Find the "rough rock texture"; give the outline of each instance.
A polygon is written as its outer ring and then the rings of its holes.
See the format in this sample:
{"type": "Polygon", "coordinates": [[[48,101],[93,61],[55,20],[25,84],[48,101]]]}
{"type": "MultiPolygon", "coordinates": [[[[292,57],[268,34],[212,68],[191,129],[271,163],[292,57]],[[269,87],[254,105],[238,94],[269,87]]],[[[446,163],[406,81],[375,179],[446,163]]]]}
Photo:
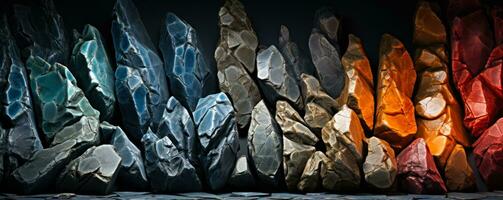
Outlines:
{"type": "Polygon", "coordinates": [[[213,190],[218,190],[223,189],[234,168],[236,161],[239,147],[237,127],[234,110],[230,101],[226,94],[222,93],[213,94],[199,100],[196,110],[193,114],[201,146],[200,158],[202,163],[202,166],[208,186],[213,190]]]}
{"type": "Polygon", "coordinates": [[[100,120],[110,120],[115,111],[115,106],[114,73],[98,29],[88,24],[84,28],[81,35],[74,29],[75,41],[75,45],[72,52],[69,69],[75,77],[79,86],[84,92],[93,107],[100,112],[100,120]]]}
{"type": "Polygon", "coordinates": [[[178,150],[176,145],[166,136],[160,139],[152,132],[150,130],[142,137],[142,143],[144,144],[145,154],[145,166],[147,175],[149,179],[152,191],[156,193],[163,192],[183,192],[198,191],[202,189],[202,186],[195,168],[193,167],[188,158],[184,153],[178,150]]]}
{"type": "Polygon", "coordinates": [[[397,163],[394,151],[389,144],[385,141],[376,137],[372,137],[368,139],[368,148],[367,155],[363,164],[363,172],[365,177],[365,181],[373,187],[377,188],[382,189],[390,188],[394,183],[397,172],[397,163]]]}
{"type": "Polygon", "coordinates": [[[39,56],[51,64],[57,63],[68,64],[69,55],[70,51],[68,41],[62,17],[56,12],[55,6],[52,0],[43,0],[34,4],[35,6],[30,8],[22,5],[14,5],[12,10],[13,12],[10,19],[11,28],[21,51],[22,59],[25,60],[32,56],[39,56]]]}
{"type": "Polygon", "coordinates": [[[266,49],[259,52],[257,56],[257,77],[260,82],[260,85],[265,98],[270,104],[274,104],[279,99],[285,100],[294,105],[297,109],[302,110],[303,106],[302,97],[292,66],[288,65],[278,49],[273,45],[272,45],[266,49]]]}
{"type": "Polygon", "coordinates": [[[119,189],[126,190],[142,190],[147,189],[149,185],[146,174],[145,170],[141,151],[131,142],[123,131],[120,127],[111,125],[107,122],[100,123],[100,132],[102,136],[102,143],[108,143],[114,146],[118,154],[122,160],[120,164],[117,178],[116,183],[119,189]]]}
{"type": "Polygon", "coordinates": [[[115,88],[121,114],[124,129],[132,141],[138,144],[142,137],[149,127],[156,132],[160,120],[167,101],[169,97],[168,85],[164,71],[162,62],[156,52],[156,48],[151,41],[137,10],[131,0],[119,0],[115,3],[112,25],[112,35],[115,52],[115,58],[117,66],[115,73],[115,88]]]}
{"type": "MultiPolygon", "coordinates": [[[[255,180],[251,170],[249,161],[246,154],[241,154],[236,161],[235,167],[230,177],[229,178],[228,183],[229,187],[230,187],[237,190],[243,191],[252,189],[255,185],[255,180]]],[[[246,148],[245,153],[248,152],[246,148]]],[[[240,147],[240,151],[242,150],[240,147]]]]}
{"type": "Polygon", "coordinates": [[[337,16],[333,13],[335,13],[333,9],[329,7],[323,7],[316,10],[315,15],[315,28],[317,28],[327,39],[336,49],[339,55],[340,55],[340,48],[338,42],[340,38],[341,32],[341,23],[340,16],[337,16]]]}
{"type": "Polygon", "coordinates": [[[171,91],[171,94],[177,98],[182,104],[192,112],[195,108],[199,99],[213,92],[216,88],[216,81],[214,75],[214,71],[204,58],[202,50],[196,30],[187,23],[172,13],[167,13],[161,30],[161,34],[159,46],[161,50],[164,60],[164,67],[171,91]]]}
{"type": "Polygon", "coordinates": [[[8,152],[7,145],[7,130],[6,130],[3,128],[1,122],[0,125],[0,182],[2,182],[5,176],[9,174],[5,173],[5,165],[8,161],[6,160],[5,155],[7,155],[7,150],[8,152]]]}
{"type": "Polygon", "coordinates": [[[295,142],[302,144],[311,145],[315,145],[319,140],[317,136],[306,126],[306,122],[302,119],[295,109],[289,105],[286,101],[277,101],[276,106],[276,112],[275,119],[282,131],[284,136],[287,137],[295,142]]]}
{"type": "MultiPolygon", "coordinates": [[[[63,142],[62,138],[66,138],[71,135],[77,135],[69,130],[68,129],[80,130],[71,127],[75,124],[77,126],[78,121],[82,121],[86,119],[91,123],[99,118],[100,113],[91,106],[81,89],[77,87],[76,79],[74,77],[66,67],[58,63],[51,65],[39,57],[30,57],[27,62],[27,67],[30,71],[31,90],[34,100],[34,104],[37,108],[37,112],[39,125],[44,134],[46,142],[53,145],[63,142]],[[55,142],[52,141],[56,136],[60,138],[55,142]]],[[[94,130],[98,129],[98,124],[94,123],[95,127],[89,127],[94,130]]]]}
{"type": "Polygon", "coordinates": [[[301,74],[306,73],[304,74],[314,75],[316,74],[315,69],[309,57],[301,51],[296,43],[291,40],[290,36],[290,32],[286,26],[282,25],[280,29],[280,34],[278,42],[279,44],[279,48],[284,58],[290,66],[292,66],[294,71],[295,77],[299,81],[301,77],[301,74]]]}
{"type": "Polygon", "coordinates": [[[398,169],[397,179],[398,179],[400,187],[406,192],[418,194],[435,194],[444,193],[447,191],[443,180],[436,167],[435,162],[423,138],[418,138],[411,143],[411,144],[401,151],[397,157],[398,169]]]}
{"type": "Polygon", "coordinates": [[[100,145],[102,146],[92,147],[88,149],[80,156],[69,163],[59,177],[57,181],[57,186],[59,191],[80,193],[97,194],[106,194],[111,193],[120,168],[121,158],[112,145],[100,145]]]}
{"type": "Polygon", "coordinates": [[[361,40],[357,37],[351,34],[350,33],[348,48],[342,58],[342,64],[348,78],[348,83],[346,93],[348,99],[347,104],[359,117],[362,125],[368,130],[372,131],[374,124],[374,92],[373,77],[370,64],[363,47],[361,40]]]}
{"type": "Polygon", "coordinates": [[[416,78],[416,74],[412,60],[404,46],[399,40],[388,34],[384,34],[381,39],[377,89],[377,99],[376,114],[374,126],[374,135],[385,140],[394,148],[399,150],[405,148],[413,139],[417,129],[416,125],[413,105],[410,99],[412,95],[416,78]]]}
{"type": "Polygon", "coordinates": [[[256,84],[248,73],[253,73],[255,70],[256,49],[258,45],[258,39],[245,12],[242,4],[237,0],[226,0],[219,12],[219,16],[220,38],[214,56],[217,64],[219,85],[220,90],[229,94],[236,112],[237,122],[240,128],[244,128],[249,124],[251,117],[251,112],[253,108],[260,100],[260,93],[256,84]]]}
{"type": "Polygon", "coordinates": [[[254,108],[252,112],[252,118],[248,132],[248,150],[250,157],[253,162],[251,164],[255,170],[259,184],[268,187],[268,186],[275,187],[279,186],[280,181],[282,177],[281,171],[283,147],[282,142],[282,134],[277,124],[272,115],[262,99],[254,108]]]}
{"type": "Polygon", "coordinates": [[[463,146],[459,144],[456,144],[451,153],[446,163],[444,171],[445,180],[446,186],[449,191],[457,191],[473,189],[475,186],[475,176],[470,165],[465,151],[463,146]]]}
{"type": "Polygon", "coordinates": [[[307,192],[314,192],[319,190],[323,187],[329,190],[333,190],[336,183],[336,179],[337,175],[334,170],[335,170],[335,163],[322,152],[317,150],[307,161],[301,177],[297,187],[300,191],[307,192]]]}
{"type": "Polygon", "coordinates": [[[313,102],[306,103],[304,119],[306,123],[314,132],[318,134],[325,125],[332,117],[332,112],[327,111],[326,109],[317,104],[313,102]]]}
{"type": "Polygon", "coordinates": [[[503,177],[503,167],[501,165],[503,158],[503,118],[500,118],[497,122],[485,131],[481,136],[474,144],[474,151],[473,151],[476,163],[481,176],[485,181],[488,186],[493,189],[499,189],[503,188],[503,182],[501,181],[503,177]]]}
{"type": "Polygon", "coordinates": [[[20,57],[16,44],[8,26],[6,17],[2,16],[0,20],[0,113],[0,117],[6,130],[2,133],[0,149],[1,147],[3,152],[1,155],[3,160],[1,164],[3,174],[3,168],[7,169],[4,173],[8,174],[21,165],[35,153],[43,148],[37,129],[34,115],[34,111],[30,89],[28,84],[29,78],[24,65],[20,57]]]}
{"type": "Polygon", "coordinates": [[[288,190],[295,191],[299,182],[307,162],[310,157],[314,154],[316,150],[314,146],[307,145],[293,141],[287,137],[283,135],[283,169],[285,177],[285,182],[288,190]]]}

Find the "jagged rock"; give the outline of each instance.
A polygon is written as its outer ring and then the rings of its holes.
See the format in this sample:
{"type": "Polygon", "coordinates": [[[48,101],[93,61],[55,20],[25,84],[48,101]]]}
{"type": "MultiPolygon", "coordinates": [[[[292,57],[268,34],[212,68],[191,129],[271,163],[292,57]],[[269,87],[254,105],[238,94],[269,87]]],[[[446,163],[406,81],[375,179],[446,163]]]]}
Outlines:
{"type": "Polygon", "coordinates": [[[3,182],[4,176],[5,175],[7,175],[7,173],[5,173],[5,165],[8,161],[5,159],[5,155],[7,155],[7,150],[8,152],[7,145],[7,130],[6,130],[3,128],[1,122],[0,124],[0,182],[3,182]]]}
{"type": "Polygon", "coordinates": [[[75,41],[75,45],[72,52],[69,69],[77,80],[78,85],[84,92],[92,106],[100,112],[100,120],[110,120],[115,111],[115,105],[114,76],[114,72],[111,65],[99,31],[94,27],[88,24],[84,28],[81,35],[74,29],[75,41]]]}
{"type": "Polygon", "coordinates": [[[187,108],[191,111],[195,110],[198,100],[213,92],[216,88],[215,76],[213,77],[214,70],[207,63],[203,55],[202,50],[196,30],[187,23],[172,13],[167,13],[165,19],[163,26],[161,29],[161,34],[159,46],[161,50],[164,60],[164,67],[171,91],[172,95],[176,97],[187,108]]]}
{"type": "Polygon", "coordinates": [[[24,164],[15,170],[12,174],[12,179],[14,187],[20,192],[29,194],[34,193],[47,193],[54,189],[57,177],[68,163],[80,155],[89,148],[99,143],[99,133],[88,131],[74,138],[67,140],[60,144],[38,151],[24,164]]]}
{"type": "Polygon", "coordinates": [[[303,73],[311,75],[315,75],[315,69],[312,63],[308,57],[300,50],[296,43],[292,42],[290,38],[290,34],[288,29],[286,26],[282,25],[280,29],[279,44],[279,48],[284,58],[290,66],[292,66],[294,71],[295,77],[298,81],[303,73]]]}
{"type": "Polygon", "coordinates": [[[474,148],[473,152],[474,154],[476,165],[481,176],[489,187],[489,188],[494,189],[499,189],[503,188],[503,182],[501,182],[503,173],[503,168],[500,163],[502,163],[503,143],[503,118],[498,119],[492,126],[482,133],[481,137],[473,144],[474,148]]]}
{"type": "Polygon", "coordinates": [[[72,124],[66,126],[56,133],[52,142],[49,146],[54,146],[62,143],[66,141],[67,140],[78,137],[88,132],[94,132],[98,133],[99,131],[99,122],[97,118],[92,117],[82,116],[80,119],[72,124]]]}
{"type": "Polygon", "coordinates": [[[306,164],[309,158],[314,154],[316,150],[314,146],[311,146],[300,143],[295,142],[291,140],[287,137],[283,135],[283,166],[285,178],[285,182],[288,190],[292,191],[296,190],[306,164]]]}
{"type": "Polygon", "coordinates": [[[252,118],[248,132],[248,149],[252,162],[253,167],[256,172],[258,181],[260,185],[275,187],[279,186],[281,175],[280,168],[281,170],[283,148],[282,143],[281,132],[276,122],[262,99],[254,108],[252,112],[252,118]]]}
{"type": "Polygon", "coordinates": [[[341,31],[341,22],[340,17],[335,15],[333,9],[329,7],[323,7],[316,10],[315,15],[315,27],[320,31],[335,48],[336,49],[338,54],[340,54],[340,48],[338,42],[340,37],[341,31]]]}
{"type": "Polygon", "coordinates": [[[436,167],[435,162],[423,138],[418,138],[411,143],[411,144],[401,151],[397,158],[398,169],[397,178],[402,189],[407,192],[418,194],[433,194],[444,193],[446,192],[446,188],[441,176],[436,167]]]}
{"type": "Polygon", "coordinates": [[[202,187],[198,176],[196,170],[192,165],[189,160],[183,152],[177,150],[176,145],[172,143],[169,137],[165,136],[160,139],[150,130],[143,136],[142,141],[145,151],[145,166],[147,175],[149,179],[152,191],[157,193],[162,192],[182,192],[199,191],[202,187]]]}
{"type": "Polygon", "coordinates": [[[66,168],[58,178],[57,185],[59,191],[70,192],[94,194],[107,194],[111,193],[120,168],[121,158],[112,145],[101,145],[96,147],[92,147],[88,149],[80,156],[69,163],[66,168]]]}
{"type": "Polygon", "coordinates": [[[467,156],[463,146],[457,143],[451,152],[451,153],[446,163],[444,176],[446,181],[445,181],[448,191],[460,191],[469,189],[473,189],[475,186],[475,176],[469,163],[467,156]]]}
{"type": "Polygon", "coordinates": [[[220,38],[214,56],[217,64],[219,85],[220,90],[229,94],[236,112],[237,122],[240,128],[246,127],[250,123],[252,109],[261,99],[258,87],[247,72],[253,73],[255,70],[256,49],[258,45],[258,40],[244,11],[243,5],[237,0],[226,0],[224,5],[219,12],[219,16],[220,38]]]}
{"type": "Polygon", "coordinates": [[[348,76],[348,84],[346,92],[347,98],[347,104],[359,117],[362,125],[368,130],[372,131],[374,124],[374,92],[373,77],[369,61],[366,56],[361,40],[357,37],[351,34],[350,33],[348,48],[342,58],[342,62],[347,76],[348,76]]]}
{"type": "Polygon", "coordinates": [[[102,136],[102,143],[108,143],[114,146],[118,154],[122,160],[119,167],[119,170],[116,182],[120,189],[125,190],[142,190],[147,189],[149,185],[146,174],[142,156],[141,151],[131,142],[123,131],[120,127],[111,125],[107,122],[100,123],[100,132],[102,136]]]}
{"type": "Polygon", "coordinates": [[[297,186],[300,191],[307,192],[312,192],[320,190],[322,186],[328,189],[332,189],[336,175],[334,171],[335,167],[333,161],[329,158],[321,151],[316,151],[307,161],[301,177],[299,182],[297,186]]]}
{"type": "Polygon", "coordinates": [[[391,147],[387,142],[376,137],[372,137],[368,139],[368,151],[367,155],[363,164],[363,172],[365,176],[365,181],[373,187],[381,189],[386,189],[391,187],[395,181],[395,179],[397,172],[397,163],[394,151],[391,147]]]}
{"type": "Polygon", "coordinates": [[[79,128],[71,128],[76,121],[86,120],[81,118],[97,121],[91,129],[97,129],[97,122],[100,113],[91,106],[81,89],[77,87],[75,78],[66,67],[58,63],[51,65],[39,57],[30,57],[27,61],[27,67],[30,71],[31,90],[34,100],[34,104],[39,112],[37,112],[39,124],[44,134],[47,143],[54,145],[58,144],[62,142],[71,135],[77,135],[79,135],[71,131],[79,130],[79,128]],[[55,142],[52,140],[58,135],[59,139],[55,142]],[[61,133],[69,134],[69,135],[62,135],[61,133]]]}
{"type": "Polygon", "coordinates": [[[8,27],[6,16],[2,16],[0,20],[0,113],[0,117],[6,129],[2,134],[0,148],[4,151],[1,155],[2,159],[1,168],[2,173],[5,166],[5,173],[8,174],[21,165],[35,153],[43,148],[36,125],[32,100],[28,83],[29,79],[15,42],[8,27]]]}
{"type": "Polygon", "coordinates": [[[201,152],[200,157],[204,171],[206,176],[206,180],[211,190],[219,190],[224,187],[234,168],[236,161],[239,147],[237,127],[235,119],[235,114],[231,102],[225,93],[221,93],[213,94],[199,100],[196,110],[193,114],[201,146],[201,152]]]}
{"type": "Polygon", "coordinates": [[[278,99],[286,100],[295,105],[299,110],[303,110],[303,105],[301,93],[291,66],[289,66],[277,48],[273,44],[270,47],[259,52],[257,56],[257,77],[259,80],[265,97],[270,104],[274,104],[278,99]]]}
{"type": "Polygon", "coordinates": [[[313,76],[306,74],[302,74],[300,81],[300,86],[304,101],[306,105],[310,103],[314,103],[328,111],[331,115],[338,110],[338,108],[344,104],[343,101],[338,101],[342,98],[335,100],[330,96],[322,89],[319,81],[313,76]]]}
{"type": "Polygon", "coordinates": [[[28,7],[21,5],[14,5],[12,11],[12,18],[10,19],[13,32],[22,54],[22,60],[26,60],[31,56],[37,56],[47,61],[48,63],[53,64],[57,62],[63,64],[63,65],[68,64],[70,50],[68,40],[62,18],[56,11],[55,5],[52,0],[43,0],[33,6],[34,7],[28,7]]]}
{"type": "Polygon", "coordinates": [[[275,118],[277,122],[283,133],[284,137],[288,137],[292,141],[302,144],[311,145],[315,145],[319,140],[317,136],[306,126],[306,122],[302,119],[295,109],[289,105],[286,101],[277,101],[276,106],[276,113],[275,118]]]}
{"type": "Polygon", "coordinates": [[[241,155],[236,161],[235,167],[230,177],[229,178],[228,185],[232,188],[240,190],[248,190],[252,189],[255,184],[255,180],[250,168],[248,160],[246,155],[241,155]]]}
{"type": "Polygon", "coordinates": [[[416,73],[411,59],[404,46],[399,40],[388,34],[382,36],[380,47],[380,55],[377,86],[377,93],[376,97],[377,101],[375,122],[374,129],[374,135],[385,140],[394,148],[399,150],[405,148],[413,139],[417,129],[415,120],[414,109],[412,102],[410,98],[412,94],[416,77],[416,73]]]}
{"type": "Polygon", "coordinates": [[[320,134],[321,130],[325,125],[332,117],[332,113],[328,111],[316,103],[310,102],[306,104],[305,111],[304,119],[307,125],[319,135],[320,134]]]}
{"type": "Polygon", "coordinates": [[[163,67],[163,63],[157,54],[156,49],[150,39],[137,10],[131,0],[117,0],[114,10],[112,25],[112,36],[115,52],[115,58],[117,66],[115,73],[115,88],[120,110],[124,129],[132,141],[138,144],[142,137],[149,127],[156,132],[164,109],[169,96],[168,86],[163,67]]]}

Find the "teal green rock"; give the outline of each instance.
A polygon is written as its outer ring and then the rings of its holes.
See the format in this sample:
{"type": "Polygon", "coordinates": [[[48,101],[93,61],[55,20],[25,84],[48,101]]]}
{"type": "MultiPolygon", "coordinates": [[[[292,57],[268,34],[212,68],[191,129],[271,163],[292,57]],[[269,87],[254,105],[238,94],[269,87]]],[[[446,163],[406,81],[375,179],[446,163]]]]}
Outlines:
{"type": "Polygon", "coordinates": [[[110,120],[114,113],[115,107],[114,72],[111,65],[99,31],[94,27],[88,24],[84,28],[81,35],[74,29],[75,45],[72,52],[71,63],[68,67],[77,80],[78,85],[84,92],[92,106],[100,112],[100,120],[105,121],[110,120]]]}

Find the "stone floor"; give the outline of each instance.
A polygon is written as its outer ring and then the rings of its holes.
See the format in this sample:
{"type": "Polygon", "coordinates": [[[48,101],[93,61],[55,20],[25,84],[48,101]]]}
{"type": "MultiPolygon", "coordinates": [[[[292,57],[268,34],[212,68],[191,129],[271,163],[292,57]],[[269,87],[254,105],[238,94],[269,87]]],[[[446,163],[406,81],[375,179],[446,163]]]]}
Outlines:
{"type": "Polygon", "coordinates": [[[102,196],[86,195],[78,195],[70,193],[54,194],[45,194],[21,196],[19,195],[4,193],[0,195],[0,199],[83,199],[126,199],[130,200],[157,199],[236,199],[269,199],[288,200],[292,199],[307,200],[339,199],[346,200],[360,200],[389,199],[394,200],[437,199],[473,200],[478,199],[490,200],[503,199],[503,191],[497,191],[493,192],[465,193],[449,193],[445,195],[417,195],[405,194],[387,195],[365,194],[350,195],[342,194],[318,193],[299,194],[289,193],[271,193],[249,192],[237,192],[217,194],[206,193],[202,192],[190,193],[164,194],[153,194],[146,192],[116,192],[109,195],[102,196]]]}

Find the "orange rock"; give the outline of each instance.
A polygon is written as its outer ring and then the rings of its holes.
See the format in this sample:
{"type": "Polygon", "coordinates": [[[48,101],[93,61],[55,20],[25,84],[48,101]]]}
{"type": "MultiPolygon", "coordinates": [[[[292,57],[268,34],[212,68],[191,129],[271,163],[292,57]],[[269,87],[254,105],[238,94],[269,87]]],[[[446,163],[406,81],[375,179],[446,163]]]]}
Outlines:
{"type": "Polygon", "coordinates": [[[448,190],[452,191],[456,191],[468,189],[475,187],[475,177],[473,172],[468,162],[467,158],[466,153],[463,146],[458,143],[453,149],[448,159],[446,164],[445,171],[446,185],[448,190]]]}

